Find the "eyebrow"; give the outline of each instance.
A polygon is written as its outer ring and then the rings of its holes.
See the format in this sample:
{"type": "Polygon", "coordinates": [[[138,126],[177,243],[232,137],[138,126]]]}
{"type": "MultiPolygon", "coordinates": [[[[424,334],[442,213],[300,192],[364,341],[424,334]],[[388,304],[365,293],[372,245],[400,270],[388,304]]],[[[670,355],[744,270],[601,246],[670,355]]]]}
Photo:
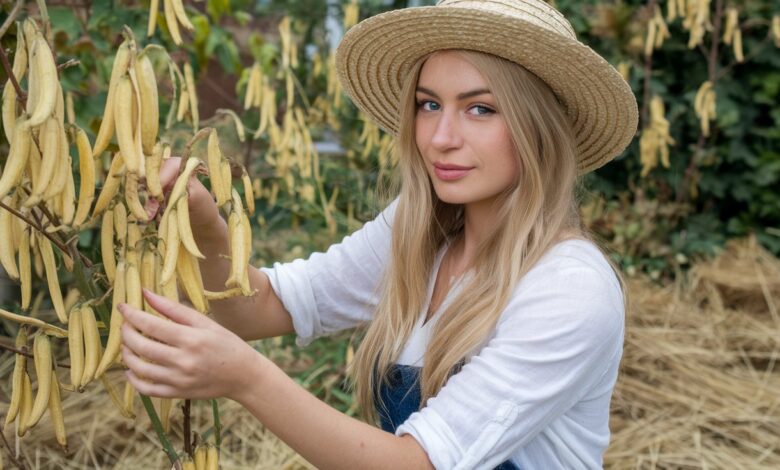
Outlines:
{"type": "MultiPolygon", "coordinates": [[[[490,90],[485,88],[481,88],[461,93],[457,95],[457,99],[461,100],[480,95],[485,94],[492,94],[490,90]]],[[[441,99],[435,92],[427,88],[418,86],[416,91],[425,93],[437,99],[441,99]]]]}

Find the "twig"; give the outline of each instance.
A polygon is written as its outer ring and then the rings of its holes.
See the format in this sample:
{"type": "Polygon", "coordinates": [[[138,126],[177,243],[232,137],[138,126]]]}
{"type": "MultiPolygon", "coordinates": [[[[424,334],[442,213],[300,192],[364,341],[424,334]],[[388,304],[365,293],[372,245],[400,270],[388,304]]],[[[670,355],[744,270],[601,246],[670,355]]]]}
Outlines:
{"type": "Polygon", "coordinates": [[[183,417],[183,430],[184,446],[184,450],[188,455],[192,456],[192,449],[190,431],[190,415],[191,399],[185,399],[182,405],[183,417]]]}
{"type": "Polygon", "coordinates": [[[186,165],[186,161],[189,156],[192,148],[196,142],[202,139],[207,138],[212,130],[211,126],[199,130],[190,140],[185,146],[182,153],[179,173],[180,175],[186,165]]]}
{"type": "Polygon", "coordinates": [[[716,81],[722,78],[736,66],[740,64],[744,64],[757,55],[764,49],[773,38],[772,37],[771,30],[762,41],[762,42],[747,55],[744,58],[743,62],[739,62],[735,60],[730,63],[726,66],[720,69],[714,78],[716,81]]]}
{"type": "Polygon", "coordinates": [[[34,358],[33,353],[29,352],[27,347],[22,347],[24,348],[20,349],[0,343],[0,349],[1,349],[19,354],[27,357],[34,358]]]}
{"type": "MultiPolygon", "coordinates": [[[[714,90],[718,78],[717,71],[718,55],[718,51],[723,13],[723,0],[716,0],[716,8],[713,26],[713,30],[711,34],[712,41],[710,47],[708,62],[708,79],[711,83],[714,90]]],[[[690,160],[681,183],[677,190],[675,201],[677,203],[684,203],[687,198],[688,190],[687,188],[697,169],[696,163],[697,157],[702,150],[707,139],[701,132],[692,153],[690,160]]]]}
{"type": "MultiPolygon", "coordinates": [[[[643,95],[642,111],[641,112],[642,128],[645,128],[648,118],[648,110],[650,99],[650,77],[652,72],[653,54],[645,55],[644,72],[643,95]]],[[[655,10],[656,0],[650,0],[647,8],[651,16],[655,10]]]]}
{"type": "MultiPolygon", "coordinates": [[[[12,352],[23,355],[30,358],[34,358],[33,353],[29,352],[27,348],[20,349],[0,343],[0,349],[12,352]]],[[[70,366],[69,363],[59,363],[58,361],[57,366],[59,367],[68,368],[69,370],[70,366]]]]}
{"type": "Polygon", "coordinates": [[[251,152],[254,140],[254,138],[250,138],[247,143],[246,146],[246,151],[244,157],[244,166],[245,168],[249,168],[249,164],[251,159],[251,152]]]}
{"type": "Polygon", "coordinates": [[[24,3],[24,0],[17,0],[16,4],[10,12],[8,17],[0,28],[0,38],[2,38],[10,26],[15,20],[24,3]]]}
{"type": "Polygon", "coordinates": [[[26,110],[27,93],[22,90],[13,72],[13,69],[9,62],[4,48],[0,47],[0,59],[8,77],[15,89],[17,94],[17,98],[22,104],[26,110]]]}
{"type": "Polygon", "coordinates": [[[4,435],[5,428],[0,433],[0,437],[2,437],[3,442],[5,446],[8,451],[8,455],[12,463],[22,470],[26,470],[26,466],[25,466],[23,461],[17,460],[14,456],[15,453],[6,439],[4,435]]]}
{"type": "Polygon", "coordinates": [[[78,65],[81,63],[80,60],[76,59],[69,59],[69,60],[63,63],[58,65],[57,68],[58,72],[63,70],[63,69],[78,65]]]}
{"type": "Polygon", "coordinates": [[[70,253],[67,246],[62,243],[61,241],[54,237],[43,228],[42,224],[37,223],[19,212],[15,209],[6,205],[6,204],[0,201],[0,207],[10,212],[25,222],[40,233],[47,237],[53,243],[64,253],[69,255],[70,253]]]}

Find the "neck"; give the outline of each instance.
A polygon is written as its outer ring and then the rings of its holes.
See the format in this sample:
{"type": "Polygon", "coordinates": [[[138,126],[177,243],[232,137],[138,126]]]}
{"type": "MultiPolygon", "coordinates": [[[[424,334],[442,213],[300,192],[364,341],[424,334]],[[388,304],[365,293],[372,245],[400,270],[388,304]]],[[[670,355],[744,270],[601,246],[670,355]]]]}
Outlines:
{"type": "Polygon", "coordinates": [[[464,208],[464,229],[461,235],[452,244],[450,248],[449,253],[455,273],[461,273],[466,271],[471,265],[476,253],[478,245],[485,240],[491,227],[495,226],[497,213],[492,205],[493,200],[467,204],[464,208]]]}

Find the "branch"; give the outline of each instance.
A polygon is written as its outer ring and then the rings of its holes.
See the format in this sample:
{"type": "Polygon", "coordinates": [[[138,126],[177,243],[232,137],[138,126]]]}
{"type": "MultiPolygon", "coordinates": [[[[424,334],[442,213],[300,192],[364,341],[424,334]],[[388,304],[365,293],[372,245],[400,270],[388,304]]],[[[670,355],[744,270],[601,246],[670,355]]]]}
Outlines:
{"type": "Polygon", "coordinates": [[[58,72],[62,71],[63,69],[78,65],[81,63],[80,60],[76,59],[69,59],[69,60],[63,63],[58,65],[57,68],[58,72]]]}
{"type": "Polygon", "coordinates": [[[10,12],[8,17],[0,28],[0,38],[2,38],[10,26],[15,20],[24,3],[24,0],[17,0],[16,4],[10,12]]]}
{"type": "Polygon", "coordinates": [[[184,446],[184,450],[188,455],[193,456],[192,449],[190,438],[190,407],[191,403],[190,399],[185,399],[182,405],[183,415],[183,430],[184,446]]]}
{"type": "Polygon", "coordinates": [[[22,90],[13,72],[13,69],[9,62],[4,48],[0,47],[0,59],[8,77],[15,89],[17,94],[17,100],[22,101],[23,108],[27,109],[26,108],[27,93],[22,90]]]}
{"type": "Polygon", "coordinates": [[[63,242],[59,240],[49,233],[40,225],[15,209],[6,205],[6,204],[0,201],[0,207],[10,212],[25,222],[40,233],[47,237],[53,243],[65,254],[69,255],[69,251],[67,246],[63,242]]]}
{"type": "MultiPolygon", "coordinates": [[[[710,47],[708,62],[708,79],[712,84],[714,90],[718,77],[717,71],[718,55],[718,49],[720,41],[721,29],[723,13],[723,0],[716,0],[716,9],[713,26],[713,30],[711,34],[712,40],[710,47]]],[[[677,191],[675,199],[677,203],[684,203],[687,198],[688,190],[687,188],[697,169],[696,164],[698,154],[702,151],[707,139],[704,135],[700,133],[697,143],[693,151],[688,165],[685,171],[684,177],[677,191]]]]}
{"type": "Polygon", "coordinates": [[[22,470],[26,470],[26,466],[25,466],[23,461],[17,460],[14,456],[15,453],[6,439],[4,435],[5,428],[0,431],[0,435],[5,446],[8,451],[8,455],[12,463],[22,470]]]}
{"type": "MultiPolygon", "coordinates": [[[[0,343],[0,349],[16,353],[30,358],[34,358],[33,353],[29,352],[27,348],[20,349],[0,343]]],[[[71,368],[69,364],[64,364],[57,362],[57,367],[71,368]]]]}
{"type": "Polygon", "coordinates": [[[743,62],[738,62],[735,60],[730,63],[724,67],[715,75],[714,80],[718,80],[722,78],[728,74],[735,66],[740,64],[744,64],[757,55],[766,47],[773,38],[772,37],[771,31],[770,31],[758,46],[752,50],[749,54],[745,56],[743,62]]]}
{"type": "MultiPolygon", "coordinates": [[[[648,110],[650,99],[650,78],[652,70],[653,57],[651,53],[649,56],[645,56],[644,71],[643,96],[642,110],[641,111],[642,128],[645,128],[648,118],[648,110]]],[[[651,0],[651,5],[655,4],[655,0],[651,0]]]]}

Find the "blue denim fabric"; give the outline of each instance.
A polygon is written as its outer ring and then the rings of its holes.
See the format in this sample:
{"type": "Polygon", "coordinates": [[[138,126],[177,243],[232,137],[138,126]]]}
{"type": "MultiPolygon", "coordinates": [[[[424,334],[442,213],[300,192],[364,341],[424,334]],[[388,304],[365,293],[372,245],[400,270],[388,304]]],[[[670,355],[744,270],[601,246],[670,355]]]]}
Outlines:
{"type": "MultiPolygon", "coordinates": [[[[388,372],[389,385],[382,382],[379,387],[379,396],[384,405],[376,403],[377,412],[380,418],[382,429],[388,432],[394,433],[398,426],[408,419],[411,414],[419,409],[421,397],[421,391],[418,379],[420,368],[406,365],[393,365],[388,372]]],[[[520,470],[517,466],[510,461],[505,461],[493,470],[520,470]]]]}

